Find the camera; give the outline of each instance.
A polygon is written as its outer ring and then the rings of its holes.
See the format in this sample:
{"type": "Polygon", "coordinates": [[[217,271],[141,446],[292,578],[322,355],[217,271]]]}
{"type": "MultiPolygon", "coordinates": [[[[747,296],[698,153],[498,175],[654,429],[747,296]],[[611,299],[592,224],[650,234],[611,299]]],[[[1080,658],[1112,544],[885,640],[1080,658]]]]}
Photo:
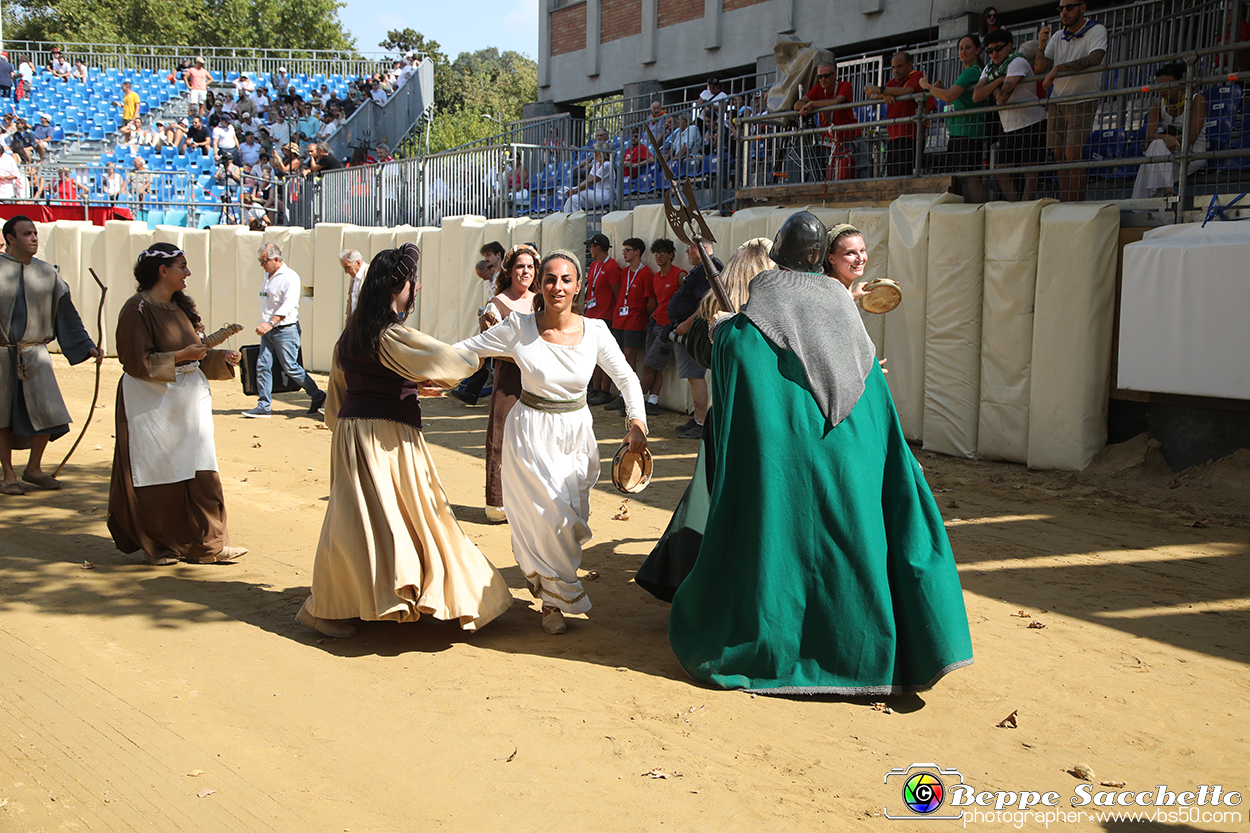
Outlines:
{"type": "Polygon", "coordinates": [[[669,341],[675,344],[679,344],[684,346],[686,339],[686,334],[677,334],[674,323],[670,323],[661,328],[660,339],[669,341]]]}

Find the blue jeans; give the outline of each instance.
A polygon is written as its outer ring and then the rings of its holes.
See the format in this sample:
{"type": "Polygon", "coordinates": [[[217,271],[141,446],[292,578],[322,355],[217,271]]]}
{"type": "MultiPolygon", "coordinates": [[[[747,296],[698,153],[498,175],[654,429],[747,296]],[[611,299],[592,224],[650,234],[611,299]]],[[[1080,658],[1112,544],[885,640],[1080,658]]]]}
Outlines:
{"type": "Polygon", "coordinates": [[[287,376],[301,385],[309,395],[314,397],[321,392],[316,383],[298,363],[301,329],[298,321],[295,325],[271,330],[262,336],[256,366],[256,383],[259,406],[268,411],[271,407],[272,375],[275,357],[278,365],[287,376]]]}

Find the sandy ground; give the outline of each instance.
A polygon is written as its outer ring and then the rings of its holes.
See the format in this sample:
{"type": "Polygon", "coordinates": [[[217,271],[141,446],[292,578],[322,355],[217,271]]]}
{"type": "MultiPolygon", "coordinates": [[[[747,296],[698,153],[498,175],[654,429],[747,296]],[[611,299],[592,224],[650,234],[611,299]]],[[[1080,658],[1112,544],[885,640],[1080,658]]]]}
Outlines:
{"type": "MultiPolygon", "coordinates": [[[[1079,763],[1130,790],[1192,790],[1202,783],[1250,793],[1247,664],[1250,659],[1250,516],[1245,459],[1179,477],[1151,469],[1145,445],[1111,454],[1092,475],[1037,473],[1015,466],[920,455],[946,519],[962,577],[977,661],[920,696],[890,698],[885,705],[828,698],[773,698],[707,689],[686,677],[666,644],[667,608],[634,585],[631,577],[663,528],[693,467],[695,443],[673,438],[684,416],[667,413],[652,423],[657,480],[629,506],[629,520],[611,520],[623,502],[606,477],[593,496],[594,538],[583,563],[595,609],[561,637],[545,636],[511,555],[507,527],[487,525],[481,507],[485,411],[448,399],[426,400],[427,436],[458,518],[514,589],[515,607],[476,636],[430,619],[407,625],[368,623],[355,640],[330,641],[292,621],[307,591],[326,499],[329,432],[305,415],[306,396],[282,394],[268,422],[238,417],[251,403],[234,383],[213,383],[219,457],[234,542],[252,550],[238,565],[150,567],[114,549],[105,526],[117,363],[108,360],[97,418],[64,475],[68,488],[0,502],[0,830],[312,831],[507,830],[932,830],[959,822],[889,821],[881,811],[902,812],[899,782],[885,773],[918,761],[955,769],[978,790],[1057,791],[1064,811],[1079,781],[1067,771],[1079,763]],[[1019,728],[995,727],[1015,711],[1019,728]]],[[[1249,800],[1236,818],[1180,819],[1148,826],[1085,819],[1053,826],[1097,830],[1246,830],[1249,800]]],[[[56,360],[70,410],[80,421],[90,401],[92,370],[56,360]]],[[[606,459],[624,430],[599,408],[598,431],[606,459]]],[[[70,445],[66,438],[48,454],[53,467],[70,445]]],[[[979,818],[967,826],[1015,827],[979,818]]]]}

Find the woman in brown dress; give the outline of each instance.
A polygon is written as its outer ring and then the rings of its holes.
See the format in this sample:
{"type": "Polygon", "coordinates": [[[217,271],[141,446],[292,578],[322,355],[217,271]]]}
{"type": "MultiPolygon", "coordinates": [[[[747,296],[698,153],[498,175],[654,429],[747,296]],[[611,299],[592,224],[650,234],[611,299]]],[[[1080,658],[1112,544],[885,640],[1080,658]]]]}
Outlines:
{"type": "MultiPolygon", "coordinates": [[[[521,393],[521,378],[519,370],[511,359],[501,358],[495,362],[495,375],[490,403],[486,449],[486,515],[489,521],[496,523],[507,521],[507,516],[504,508],[501,470],[502,466],[502,446],[505,420],[521,393]]],[[[504,258],[502,270],[494,288],[496,293],[487,306],[482,319],[483,331],[505,319],[512,313],[532,314],[534,298],[533,285],[537,265],[540,259],[538,252],[526,243],[511,247],[504,258]]]]}
{"type": "Polygon", "coordinates": [[[208,349],[203,342],[203,325],[193,300],[184,292],[189,271],[185,254],[170,243],[156,243],[140,254],[134,269],[139,291],[126,302],[119,316],[116,337],[118,358],[125,372],[117,393],[115,447],[109,502],[108,528],[119,551],[130,553],[142,549],[149,564],[166,565],[178,562],[210,563],[234,560],[247,552],[245,548],[229,546],[224,498],[215,455],[209,379],[232,379],[241,355],[236,351],[208,349]]]}

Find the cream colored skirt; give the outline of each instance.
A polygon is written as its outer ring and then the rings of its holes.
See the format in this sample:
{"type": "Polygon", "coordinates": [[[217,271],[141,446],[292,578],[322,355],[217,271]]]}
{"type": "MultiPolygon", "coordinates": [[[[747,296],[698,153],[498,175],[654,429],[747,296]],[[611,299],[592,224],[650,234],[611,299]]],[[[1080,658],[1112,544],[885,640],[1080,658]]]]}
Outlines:
{"type": "Polygon", "coordinates": [[[511,606],[512,597],[502,576],[462,531],[452,512],[421,432],[406,424],[372,419],[339,419],[333,428],[330,497],[314,563],[310,612],[317,618],[414,621],[424,614],[443,620],[458,620],[464,630],[477,630],[511,606]]]}

